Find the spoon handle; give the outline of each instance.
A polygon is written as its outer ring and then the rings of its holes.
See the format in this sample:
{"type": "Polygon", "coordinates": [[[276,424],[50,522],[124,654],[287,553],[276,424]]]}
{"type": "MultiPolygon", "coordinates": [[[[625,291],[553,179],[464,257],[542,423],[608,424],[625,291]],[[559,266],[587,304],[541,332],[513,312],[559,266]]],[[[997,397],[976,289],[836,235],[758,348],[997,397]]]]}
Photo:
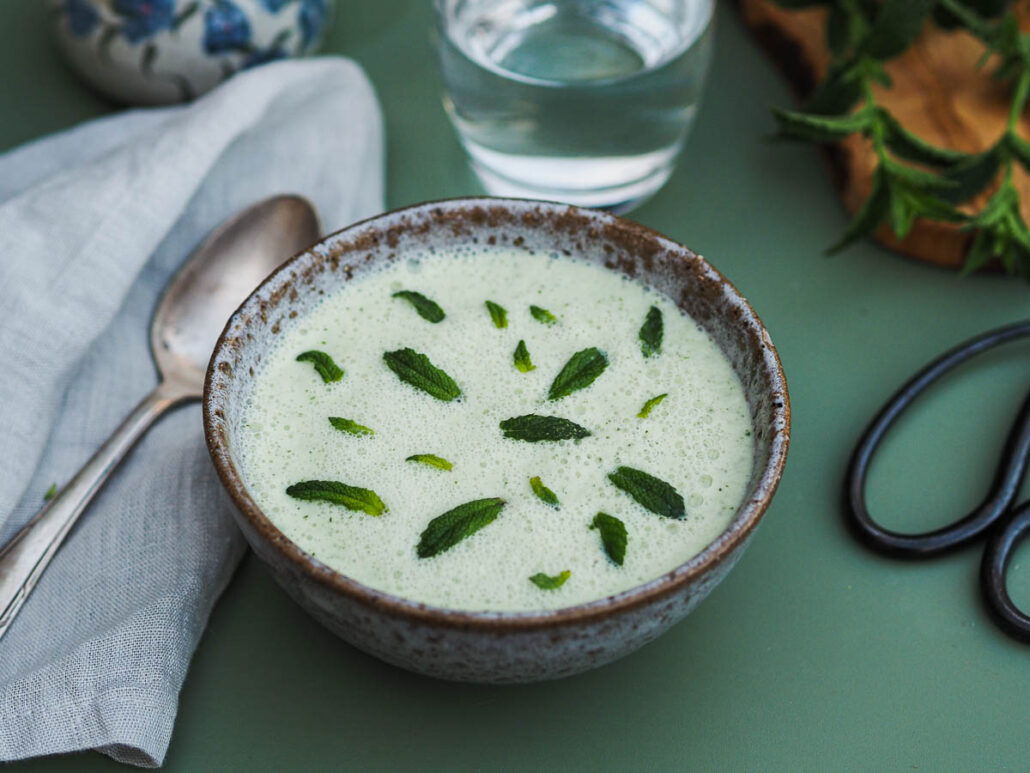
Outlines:
{"type": "Polygon", "coordinates": [[[163,381],[140,402],[100,448],[79,471],[0,551],[0,638],[6,633],[22,606],[74,524],[114,469],[155,420],[173,405],[185,399],[196,396],[163,381]]]}

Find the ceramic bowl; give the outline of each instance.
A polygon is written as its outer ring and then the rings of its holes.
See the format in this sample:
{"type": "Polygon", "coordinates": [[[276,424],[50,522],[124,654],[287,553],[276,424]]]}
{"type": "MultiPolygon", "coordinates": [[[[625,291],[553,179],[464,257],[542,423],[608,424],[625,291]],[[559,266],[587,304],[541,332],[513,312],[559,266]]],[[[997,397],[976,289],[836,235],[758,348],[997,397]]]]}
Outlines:
{"type": "Polygon", "coordinates": [[[72,67],[92,86],[120,102],[150,105],[183,101],[199,96],[239,70],[281,58],[310,54],[318,48],[335,0],[51,0],[57,44],[72,67]]]}
{"type": "Polygon", "coordinates": [[[565,676],[608,663],[652,640],[690,612],[723,579],[743,553],[777,487],[788,450],[790,411],[785,379],[773,343],[750,305],[722,275],[693,251],[639,225],[604,212],[534,201],[475,198],[424,204],[388,213],[346,228],[293,258],[265,280],[230,319],[217,345],[207,375],[203,410],[207,443],[218,474],[238,508],[237,521],[247,540],[287,592],[319,621],[353,645],[388,662],[437,678],[490,683],[531,681],[565,676]],[[598,601],[553,611],[508,613],[455,611],[413,602],[362,585],[314,559],[279,531],[253,500],[237,466],[241,414],[255,373],[277,338],[326,295],[353,278],[414,252],[469,243],[501,245],[519,250],[572,253],[647,283],[667,295],[706,329],[728,357],[744,387],[753,422],[754,461],[746,496],[728,527],[706,549],[677,568],[645,584],[598,601]]]}

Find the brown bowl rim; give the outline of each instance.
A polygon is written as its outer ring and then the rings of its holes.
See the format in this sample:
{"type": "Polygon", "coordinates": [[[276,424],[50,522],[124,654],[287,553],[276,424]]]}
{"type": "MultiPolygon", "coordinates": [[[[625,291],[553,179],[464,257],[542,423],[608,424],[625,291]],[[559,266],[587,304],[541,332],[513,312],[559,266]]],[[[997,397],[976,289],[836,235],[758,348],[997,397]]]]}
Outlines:
{"type": "Polygon", "coordinates": [[[596,620],[655,601],[679,591],[726,560],[753,532],[767,509],[782,477],[790,442],[791,412],[789,394],[780,358],[763,323],[745,297],[712,264],[689,248],[650,228],[607,212],[553,202],[485,196],[466,196],[429,201],[388,210],[339,229],[291,257],[264,279],[230,317],[216,344],[204,381],[203,414],[205,441],[219,477],[241,515],[263,540],[309,579],[360,604],[391,615],[447,628],[480,631],[530,631],[596,620]],[[751,322],[756,326],[763,343],[763,366],[769,374],[773,395],[780,397],[774,404],[769,443],[772,450],[755,492],[720,535],[700,552],[677,567],[645,583],[598,600],[558,609],[514,612],[457,610],[416,602],[366,586],[315,559],[282,533],[264,514],[250,496],[216,427],[224,421],[214,395],[217,364],[231,342],[235,325],[253,303],[259,304],[265,289],[319,247],[335,241],[345,233],[379,225],[385,227],[407,215],[430,214],[434,209],[463,207],[504,207],[514,214],[528,207],[595,219],[600,224],[618,226],[630,236],[661,244],[666,248],[700,262],[700,268],[713,277],[742,311],[739,323],[751,322]]]}

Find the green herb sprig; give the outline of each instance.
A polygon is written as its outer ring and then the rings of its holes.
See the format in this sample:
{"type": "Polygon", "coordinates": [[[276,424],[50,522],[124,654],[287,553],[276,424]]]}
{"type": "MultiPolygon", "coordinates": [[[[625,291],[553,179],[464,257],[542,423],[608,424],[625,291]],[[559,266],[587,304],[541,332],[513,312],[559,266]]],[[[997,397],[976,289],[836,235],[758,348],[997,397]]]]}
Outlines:
{"type": "Polygon", "coordinates": [[[443,458],[433,454],[416,454],[406,458],[405,461],[417,463],[437,468],[442,470],[449,471],[453,469],[453,463],[443,458]]]}
{"type": "Polygon", "coordinates": [[[349,485],[338,481],[308,480],[289,486],[286,490],[286,494],[297,499],[312,501],[320,501],[342,506],[350,510],[363,512],[373,516],[378,516],[387,511],[386,506],[374,491],[349,485]]]}
{"type": "Polygon", "coordinates": [[[552,382],[548,395],[549,400],[557,400],[589,386],[604,372],[608,365],[608,359],[606,354],[595,347],[590,347],[574,354],[568,361],[552,382]]]}
{"type": "Polygon", "coordinates": [[[400,298],[409,302],[420,316],[427,321],[435,324],[441,322],[446,316],[442,308],[434,301],[419,292],[413,291],[404,290],[393,293],[392,297],[396,298],[400,298]]]}
{"type": "Polygon", "coordinates": [[[644,403],[640,411],[638,412],[637,417],[643,419],[648,417],[653,409],[655,407],[661,403],[668,395],[668,393],[663,393],[649,399],[644,403]]]}
{"type": "Polygon", "coordinates": [[[599,531],[604,551],[612,562],[619,566],[623,566],[628,540],[628,534],[624,523],[618,518],[602,512],[598,512],[592,522],[590,528],[599,531]]]}
{"type": "Polygon", "coordinates": [[[609,480],[617,487],[629,495],[642,506],[653,513],[670,518],[681,519],[685,517],[685,504],[681,495],[668,483],[643,471],[625,466],[621,466],[608,475],[609,480]]]}
{"type": "Polygon", "coordinates": [[[517,345],[513,355],[513,361],[516,368],[523,373],[527,373],[537,368],[532,362],[529,352],[524,340],[520,340],[517,345]]]}
{"type": "Polygon", "coordinates": [[[530,479],[530,486],[536,497],[546,504],[556,509],[560,507],[560,502],[555,492],[543,484],[540,476],[535,476],[530,479]]]}
{"type": "Polygon", "coordinates": [[[345,373],[334,361],[330,355],[318,350],[309,350],[300,354],[295,358],[297,362],[310,362],[325,383],[339,382],[345,373]]]}
{"type": "Polygon", "coordinates": [[[350,419],[339,417],[328,417],[329,422],[335,429],[349,434],[370,436],[375,434],[373,430],[350,419]]]}
{"type": "Polygon", "coordinates": [[[529,442],[541,442],[569,440],[577,440],[590,436],[590,431],[570,420],[559,417],[529,414],[521,416],[514,417],[501,421],[499,425],[505,437],[511,439],[529,442]]]}
{"type": "Polygon", "coordinates": [[[498,304],[490,300],[486,300],[485,305],[496,328],[501,329],[508,327],[507,316],[507,310],[498,304]]]}
{"type": "Polygon", "coordinates": [[[543,590],[555,590],[559,588],[568,580],[571,575],[571,570],[564,570],[558,574],[553,576],[540,572],[529,577],[530,581],[539,588],[543,590]]]}
{"type": "Polygon", "coordinates": [[[531,305],[530,310],[531,316],[540,323],[548,325],[554,325],[557,321],[557,317],[546,309],[535,305],[531,305]]]}
{"type": "Polygon", "coordinates": [[[460,397],[462,393],[460,388],[446,372],[434,366],[427,356],[410,348],[384,353],[383,358],[385,363],[401,380],[441,401],[452,401],[460,397]]]}
{"type": "Polygon", "coordinates": [[[431,520],[421,535],[416,551],[419,558],[429,558],[447,550],[466,538],[493,522],[505,505],[505,500],[497,498],[488,498],[467,502],[431,520]]]}
{"type": "Polygon", "coordinates": [[[828,9],[826,36],[832,58],[825,76],[807,100],[803,111],[773,110],[781,138],[831,144],[857,132],[869,140],[876,159],[871,191],[839,239],[827,252],[834,253],[873,233],[885,222],[898,239],[905,239],[917,218],[956,223],[976,234],[963,264],[963,274],[975,271],[996,258],[1007,272],[1030,278],[1030,231],[1021,214],[1019,193],[1011,181],[1016,163],[1030,172],[1030,144],[1017,135],[1018,120],[1024,111],[1030,89],[1030,36],[1021,32],[1013,12],[994,0],[884,0],[880,3],[857,0],[774,0],[785,9],[822,5],[828,9]],[[986,49],[981,65],[994,53],[1000,62],[993,75],[1011,88],[1010,114],[1005,130],[992,146],[980,154],[968,154],[931,145],[904,128],[875,97],[872,84],[892,85],[883,63],[900,55],[914,42],[931,16],[941,26],[961,26],[983,42],[986,49]],[[998,187],[978,214],[970,216],[958,208],[999,180],[998,187]]]}

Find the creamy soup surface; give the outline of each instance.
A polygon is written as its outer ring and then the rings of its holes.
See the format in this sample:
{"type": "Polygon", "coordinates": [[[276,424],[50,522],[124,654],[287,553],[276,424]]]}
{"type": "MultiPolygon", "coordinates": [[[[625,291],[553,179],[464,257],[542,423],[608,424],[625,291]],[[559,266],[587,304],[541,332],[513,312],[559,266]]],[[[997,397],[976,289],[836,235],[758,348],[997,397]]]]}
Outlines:
{"type": "Polygon", "coordinates": [[[697,554],[726,528],[742,500],[752,465],[751,423],[742,387],[725,356],[699,326],[662,294],[589,262],[561,256],[491,248],[421,255],[356,278],[287,328],[256,375],[243,414],[238,464],[254,500],[283,533],[316,559],[367,586],[414,601],[460,610],[525,611],[565,607],[606,597],[656,578],[697,554]],[[505,500],[495,520],[432,557],[420,558],[415,548],[431,520],[464,503],[486,498],[505,500]],[[461,398],[444,402],[400,379],[384,362],[384,353],[406,348],[425,355],[461,388],[461,398]],[[682,498],[686,515],[680,519],[656,514],[611,482],[607,476],[624,465],[668,483],[682,498]],[[299,499],[286,493],[295,483],[334,481],[374,491],[386,509],[379,517],[325,501],[299,499]],[[528,442],[504,437],[500,422],[530,414],[566,418],[592,433],[578,441],[528,442]],[[553,380],[575,353],[596,346],[609,364],[592,383],[559,399],[547,399],[553,380]],[[606,552],[600,529],[590,527],[599,511],[622,521],[627,539],[621,567],[606,552]],[[659,353],[645,357],[639,332],[652,306],[662,312],[663,332],[659,353]],[[327,353],[345,374],[337,381],[325,382],[311,361],[296,361],[299,354],[312,350],[327,353]],[[436,324],[422,318],[413,304],[393,293],[412,290],[437,303],[447,316],[436,324]],[[541,588],[529,578],[539,574],[555,577],[568,570],[567,579],[556,589],[541,588]],[[558,508],[540,500],[529,482],[534,476],[558,498],[558,508]],[[512,356],[522,339],[534,369],[521,373],[512,356]],[[375,432],[356,435],[333,426],[328,417],[342,418],[375,432]],[[488,299],[506,309],[506,327],[498,328],[485,304],[488,299]],[[406,459],[430,453],[454,465],[450,470],[406,459]],[[530,314],[531,304],[548,310],[557,320],[549,324],[530,314]],[[638,416],[646,401],[667,393],[644,419],[638,416]]]}

